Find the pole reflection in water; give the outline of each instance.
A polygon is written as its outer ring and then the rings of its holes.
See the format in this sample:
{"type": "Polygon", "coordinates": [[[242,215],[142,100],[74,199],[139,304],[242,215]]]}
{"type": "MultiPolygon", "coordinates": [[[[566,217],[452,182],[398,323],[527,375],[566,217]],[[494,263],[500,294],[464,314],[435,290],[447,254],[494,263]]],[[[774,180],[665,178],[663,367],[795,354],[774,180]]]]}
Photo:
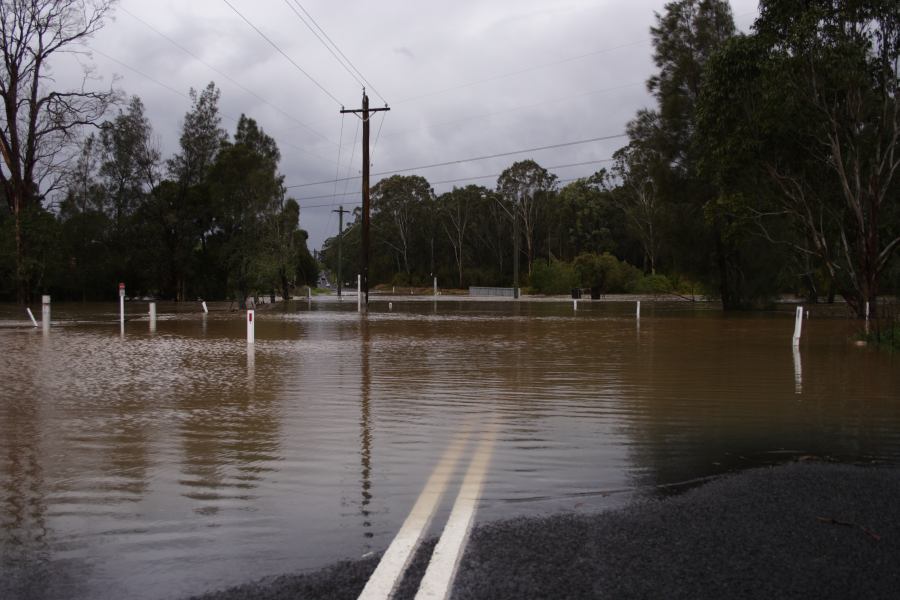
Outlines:
{"type": "Polygon", "coordinates": [[[793,362],[794,370],[795,394],[802,394],[803,383],[802,380],[802,368],[800,351],[798,345],[793,345],[793,362]]]}
{"type": "Polygon", "coordinates": [[[370,512],[369,507],[372,499],[371,486],[371,447],[372,441],[370,405],[371,397],[371,376],[369,360],[370,344],[370,337],[368,315],[363,313],[360,320],[361,338],[361,383],[360,404],[361,408],[360,425],[361,494],[362,498],[361,507],[361,514],[363,518],[364,537],[371,539],[374,535],[371,530],[370,512]]]}
{"type": "Polygon", "coordinates": [[[247,386],[248,392],[252,394],[255,390],[255,344],[247,344],[247,386]]]}

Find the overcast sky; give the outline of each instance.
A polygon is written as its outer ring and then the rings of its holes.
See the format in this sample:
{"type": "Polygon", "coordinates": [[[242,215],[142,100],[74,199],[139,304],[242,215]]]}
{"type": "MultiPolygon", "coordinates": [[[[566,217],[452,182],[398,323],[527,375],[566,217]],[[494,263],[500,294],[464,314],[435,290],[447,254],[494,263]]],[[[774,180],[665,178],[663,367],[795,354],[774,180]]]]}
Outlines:
{"type": "MultiPolygon", "coordinates": [[[[214,81],[221,90],[222,126],[232,134],[241,112],[255,119],[279,144],[286,184],[301,206],[301,226],[309,231],[312,249],[337,232],[337,216],[331,208],[359,206],[359,181],[306,185],[361,174],[361,131],[357,117],[340,115],[341,106],[360,108],[362,87],[298,18],[302,6],[368,81],[371,107],[390,104],[391,112],[378,114],[372,121],[372,174],[619,134],[638,109],[653,105],[644,84],[653,71],[649,29],[665,2],[638,0],[471,0],[435,1],[285,0],[120,0],[113,19],[90,41],[96,75],[107,85],[115,75],[119,89],[142,98],[164,158],[175,152],[183,116],[190,107],[188,91],[214,81]],[[228,6],[228,2],[290,58],[286,58],[228,6]]],[[[551,168],[606,159],[625,142],[620,138],[407,172],[426,176],[438,194],[471,182],[494,188],[498,173],[516,161],[531,158],[557,175],[562,182],[589,175],[607,163],[551,168]]],[[[747,31],[757,12],[756,0],[735,0],[732,6],[738,28],[747,31]]]]}

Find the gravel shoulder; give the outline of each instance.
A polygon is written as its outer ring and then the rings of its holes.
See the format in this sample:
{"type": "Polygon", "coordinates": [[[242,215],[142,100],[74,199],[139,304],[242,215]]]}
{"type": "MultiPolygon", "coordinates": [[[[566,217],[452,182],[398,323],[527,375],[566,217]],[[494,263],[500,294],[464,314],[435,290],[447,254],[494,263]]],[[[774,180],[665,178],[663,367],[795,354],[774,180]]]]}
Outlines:
{"type": "MultiPolygon", "coordinates": [[[[595,514],[563,514],[537,519],[519,519],[490,523],[474,529],[454,583],[453,599],[592,598],[897,598],[900,586],[900,469],[895,467],[797,463],[748,471],[719,479],[674,497],[638,503],[625,509],[595,514]]],[[[282,576],[198,597],[207,600],[306,598],[323,599],[356,598],[377,564],[378,556],[360,561],[345,562],[311,574],[282,576]]],[[[431,539],[418,551],[395,598],[413,598],[435,542],[431,539]]]]}

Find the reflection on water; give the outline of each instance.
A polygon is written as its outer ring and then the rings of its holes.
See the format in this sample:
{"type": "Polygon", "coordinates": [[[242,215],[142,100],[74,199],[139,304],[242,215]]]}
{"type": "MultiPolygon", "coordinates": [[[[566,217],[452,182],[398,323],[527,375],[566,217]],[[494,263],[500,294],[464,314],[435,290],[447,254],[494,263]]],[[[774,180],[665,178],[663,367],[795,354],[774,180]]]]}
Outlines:
{"type": "Polygon", "coordinates": [[[360,403],[361,410],[360,427],[361,495],[361,514],[363,518],[364,537],[369,538],[373,537],[373,533],[369,530],[372,525],[369,519],[369,505],[372,499],[371,486],[372,455],[371,406],[371,374],[369,361],[370,343],[370,337],[368,319],[364,317],[360,321],[361,334],[360,403]]]}
{"type": "Polygon", "coordinates": [[[263,576],[314,568],[386,548],[442,453],[466,422],[497,430],[497,442],[478,519],[609,508],[672,484],[785,459],[801,453],[896,460],[900,454],[900,410],[896,399],[900,373],[892,356],[851,346],[852,322],[811,318],[799,347],[791,347],[791,314],[732,317],[696,304],[645,304],[638,322],[633,303],[563,303],[375,302],[367,313],[357,314],[355,303],[304,302],[259,312],[255,345],[247,345],[244,314],[215,311],[207,315],[160,303],[154,333],[145,304],[128,306],[128,320],[121,338],[117,305],[80,307],[55,305],[52,329],[36,331],[15,307],[0,307],[0,527],[0,597],[69,598],[174,598],[263,576]]]}
{"type": "Polygon", "coordinates": [[[795,390],[795,394],[802,394],[802,388],[803,384],[802,379],[802,366],[799,345],[795,344],[793,347],[793,362],[794,368],[795,390]]]}

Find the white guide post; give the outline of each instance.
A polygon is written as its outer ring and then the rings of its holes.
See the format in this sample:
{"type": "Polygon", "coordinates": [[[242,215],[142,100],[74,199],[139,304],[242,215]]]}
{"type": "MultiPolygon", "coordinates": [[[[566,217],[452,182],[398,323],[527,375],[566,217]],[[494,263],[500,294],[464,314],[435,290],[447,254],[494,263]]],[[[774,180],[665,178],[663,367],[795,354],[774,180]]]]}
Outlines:
{"type": "Polygon", "coordinates": [[[121,281],[119,284],[120,316],[120,329],[124,330],[125,319],[124,312],[125,285],[122,281],[121,281]]]}
{"type": "Polygon", "coordinates": [[[361,276],[362,275],[358,274],[357,279],[357,286],[358,308],[358,312],[361,312],[362,306],[361,280],[361,276]]]}
{"type": "Polygon", "coordinates": [[[636,319],[640,320],[641,312],[641,302],[637,300],[636,305],[636,319]]]}
{"type": "Polygon", "coordinates": [[[793,345],[799,345],[801,334],[803,318],[803,306],[798,306],[796,312],[794,333],[793,336],[793,345]]]}
{"type": "Polygon", "coordinates": [[[27,313],[31,320],[34,326],[34,327],[38,327],[38,324],[30,308],[26,308],[27,313]]]}
{"type": "Polygon", "coordinates": [[[433,280],[433,295],[436,296],[437,296],[437,277],[434,277],[433,280]]]}
{"type": "Polygon", "coordinates": [[[49,329],[50,325],[51,309],[51,295],[42,295],[42,323],[44,329],[49,329]]]}
{"type": "Polygon", "coordinates": [[[573,299],[573,310],[576,311],[577,311],[578,307],[578,301],[577,299],[573,299]]]}
{"type": "Polygon", "coordinates": [[[156,303],[152,301],[149,305],[149,327],[151,332],[156,331],[156,320],[157,316],[156,309],[156,303]]]}
{"type": "Polygon", "coordinates": [[[203,310],[204,314],[208,314],[208,309],[207,305],[205,301],[202,301],[201,303],[203,310]]]}
{"type": "Polygon", "coordinates": [[[870,305],[868,301],[865,304],[865,318],[866,322],[868,322],[870,317],[870,305]]]}
{"type": "Polygon", "coordinates": [[[247,344],[255,344],[255,310],[247,310],[247,344]]]}

